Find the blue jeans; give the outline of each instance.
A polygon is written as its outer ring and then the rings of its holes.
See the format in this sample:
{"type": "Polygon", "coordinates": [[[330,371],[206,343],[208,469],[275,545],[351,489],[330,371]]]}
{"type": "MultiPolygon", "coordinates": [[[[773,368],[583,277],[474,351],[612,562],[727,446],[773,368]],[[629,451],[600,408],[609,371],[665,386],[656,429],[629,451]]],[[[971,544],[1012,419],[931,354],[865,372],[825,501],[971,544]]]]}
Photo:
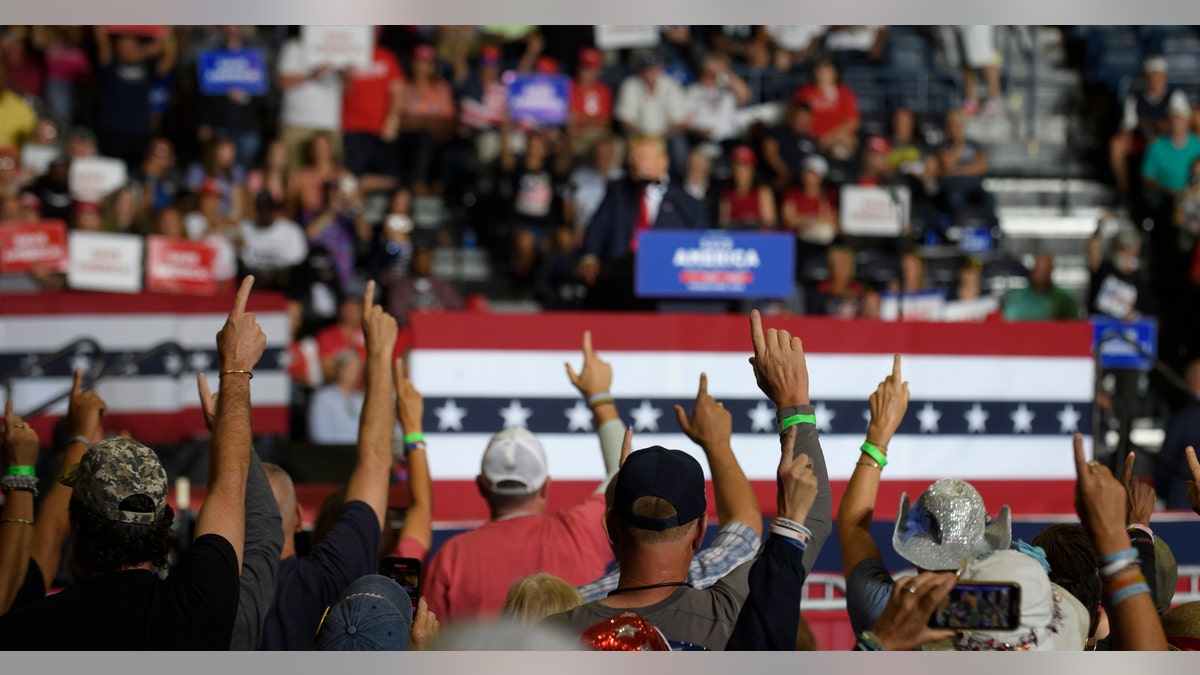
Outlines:
{"type": "Polygon", "coordinates": [[[258,156],[262,143],[262,138],[260,133],[256,132],[242,132],[234,135],[233,139],[237,149],[236,160],[241,167],[248,172],[258,165],[258,156]]]}

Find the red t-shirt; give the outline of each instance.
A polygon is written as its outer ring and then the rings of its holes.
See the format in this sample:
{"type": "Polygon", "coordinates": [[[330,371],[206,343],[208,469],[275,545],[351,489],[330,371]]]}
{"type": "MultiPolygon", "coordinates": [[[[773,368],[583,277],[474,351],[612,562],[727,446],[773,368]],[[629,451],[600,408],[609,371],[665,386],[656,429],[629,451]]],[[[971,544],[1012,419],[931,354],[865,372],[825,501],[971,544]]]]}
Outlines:
{"type": "Polygon", "coordinates": [[[601,523],[605,509],[604,495],[597,494],[568,509],[552,514],[521,516],[507,520],[489,521],[475,530],[452,537],[438,550],[428,568],[424,594],[430,608],[443,624],[452,621],[495,618],[501,611],[512,582],[539,572],[545,572],[558,577],[575,587],[590,582],[604,575],[613,556],[601,523]]]}
{"type": "Polygon", "coordinates": [[[730,206],[729,213],[730,220],[734,222],[741,221],[747,221],[762,222],[761,205],[759,191],[757,187],[744,194],[740,194],[732,188],[726,189],[723,196],[730,206]]]}
{"type": "Polygon", "coordinates": [[[826,211],[832,210],[833,205],[828,195],[822,195],[819,199],[807,195],[801,190],[793,188],[784,193],[783,204],[792,204],[800,215],[818,217],[831,215],[826,211]]]}
{"type": "Polygon", "coordinates": [[[812,83],[800,89],[795,96],[796,102],[806,102],[812,110],[812,120],[810,130],[812,136],[819,139],[846,122],[859,118],[859,114],[856,96],[848,87],[840,84],[834,89],[826,93],[812,83]]]}
{"type": "Polygon", "coordinates": [[[576,82],[572,84],[570,110],[571,114],[581,117],[585,122],[606,121],[612,118],[612,96],[611,89],[605,84],[601,82],[595,82],[590,87],[582,88],[576,82]]]}
{"type": "Polygon", "coordinates": [[[346,84],[344,92],[342,119],[343,131],[379,134],[382,130],[390,105],[389,89],[394,83],[403,82],[404,77],[402,69],[391,51],[386,48],[377,45],[374,49],[372,62],[367,68],[354,70],[346,84]]]}

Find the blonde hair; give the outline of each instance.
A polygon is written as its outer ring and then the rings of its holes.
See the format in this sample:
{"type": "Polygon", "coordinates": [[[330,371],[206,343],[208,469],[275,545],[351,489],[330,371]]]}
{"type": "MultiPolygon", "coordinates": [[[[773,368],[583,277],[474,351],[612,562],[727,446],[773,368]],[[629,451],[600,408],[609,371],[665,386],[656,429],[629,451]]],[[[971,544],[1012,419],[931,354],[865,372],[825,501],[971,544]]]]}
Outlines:
{"type": "Polygon", "coordinates": [[[642,135],[638,135],[629,139],[627,152],[632,153],[635,148],[646,146],[651,146],[655,148],[664,155],[668,154],[665,140],[659,136],[642,135]]]}
{"type": "Polygon", "coordinates": [[[570,610],[583,604],[584,600],[577,589],[558,577],[545,573],[539,573],[518,580],[510,587],[503,609],[504,614],[518,624],[533,625],[550,616],[570,610]]]}

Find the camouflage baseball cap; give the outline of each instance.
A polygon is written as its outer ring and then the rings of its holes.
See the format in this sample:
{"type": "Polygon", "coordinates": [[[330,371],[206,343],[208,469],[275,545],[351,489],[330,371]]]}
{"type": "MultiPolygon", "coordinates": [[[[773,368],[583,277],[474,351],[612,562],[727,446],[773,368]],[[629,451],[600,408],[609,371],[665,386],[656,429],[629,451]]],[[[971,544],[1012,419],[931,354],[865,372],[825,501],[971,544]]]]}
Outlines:
{"type": "Polygon", "coordinates": [[[72,499],[89,510],[110,520],[129,524],[152,525],[162,516],[166,505],[167,475],[154,451],[136,441],[121,437],[111,437],[96,443],[82,457],[80,463],[67,468],[59,479],[61,483],[73,488],[72,499]],[[122,505],[128,498],[143,494],[153,502],[153,512],[123,509],[122,505]]]}

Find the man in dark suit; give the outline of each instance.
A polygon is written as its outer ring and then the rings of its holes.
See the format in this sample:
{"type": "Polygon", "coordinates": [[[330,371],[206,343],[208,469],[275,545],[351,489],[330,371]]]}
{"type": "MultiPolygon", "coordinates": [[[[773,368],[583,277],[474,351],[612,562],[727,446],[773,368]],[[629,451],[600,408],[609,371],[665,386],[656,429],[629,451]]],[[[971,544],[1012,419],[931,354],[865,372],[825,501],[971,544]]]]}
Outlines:
{"type": "Polygon", "coordinates": [[[587,306],[594,309],[650,309],[654,307],[634,296],[634,263],[639,233],[648,229],[671,230],[693,229],[702,230],[710,228],[709,217],[702,204],[678,186],[669,184],[668,174],[669,160],[665,144],[661,139],[652,137],[634,137],[628,144],[629,170],[627,178],[610,182],[604,198],[588,226],[583,242],[579,272],[584,283],[590,287],[587,306]]]}

